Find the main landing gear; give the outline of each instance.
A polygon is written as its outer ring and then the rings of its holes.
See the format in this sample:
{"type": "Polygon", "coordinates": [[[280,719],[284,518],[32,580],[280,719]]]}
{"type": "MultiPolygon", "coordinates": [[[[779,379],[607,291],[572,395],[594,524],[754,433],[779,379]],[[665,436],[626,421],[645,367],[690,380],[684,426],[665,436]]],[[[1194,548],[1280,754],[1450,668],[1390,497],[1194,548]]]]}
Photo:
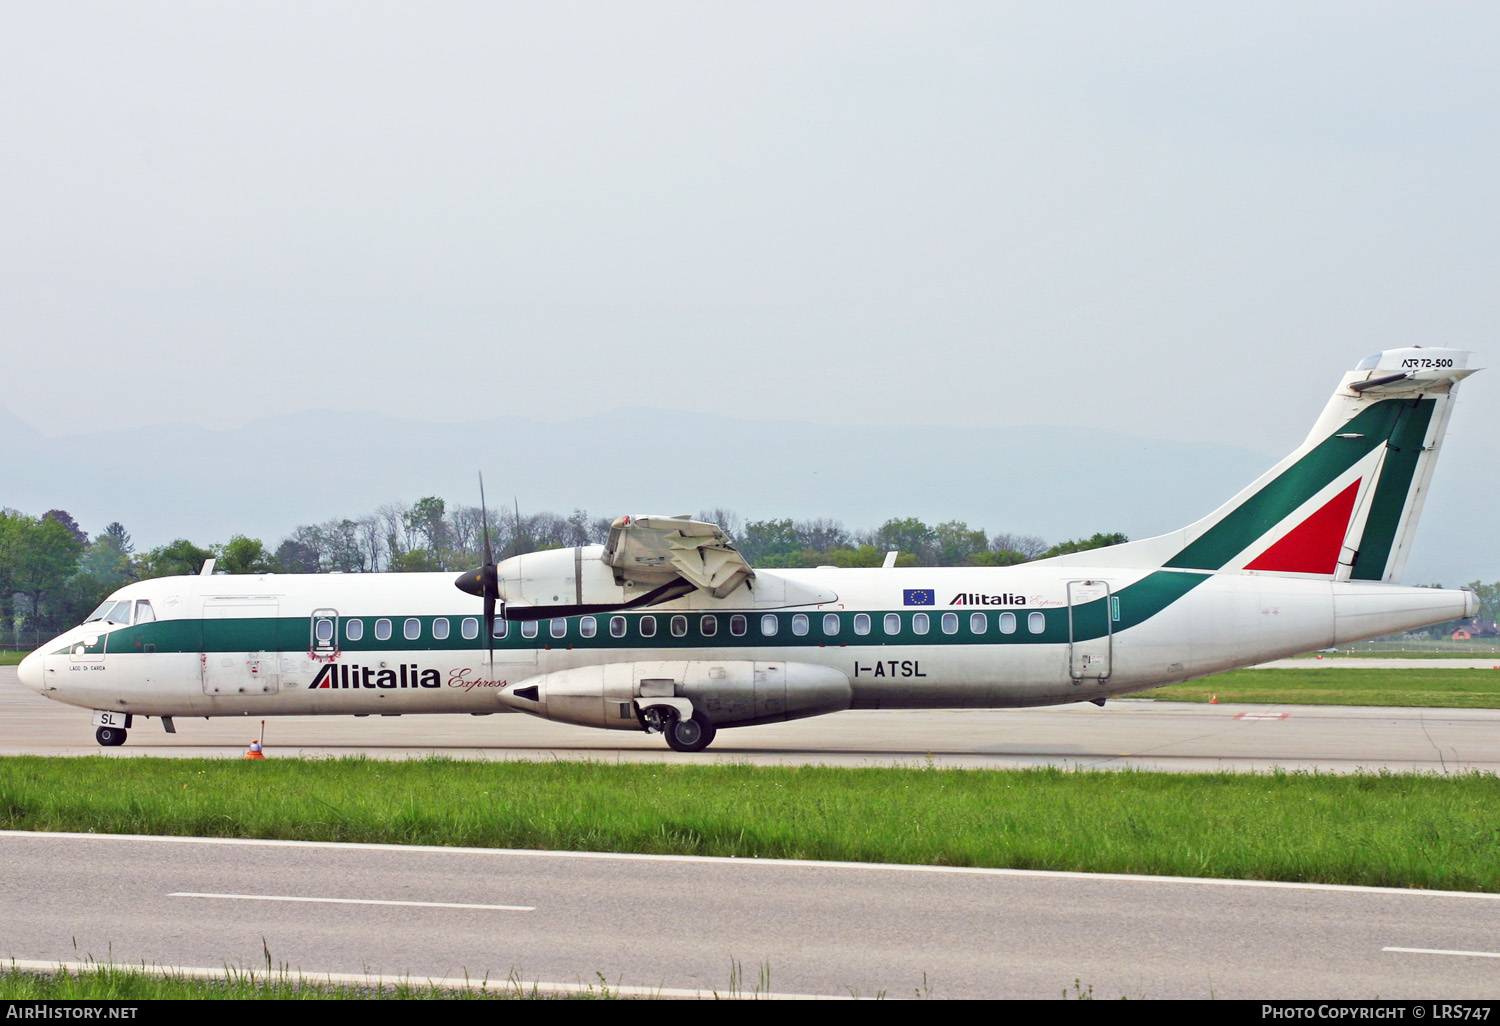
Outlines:
{"type": "Polygon", "coordinates": [[[101,726],[96,729],[96,740],[99,745],[106,747],[115,747],[125,744],[127,733],[125,729],[111,726],[101,726]]]}
{"type": "Polygon", "coordinates": [[[707,720],[695,718],[686,720],[673,717],[663,730],[669,747],[678,752],[697,752],[706,749],[716,736],[716,730],[707,720]]]}
{"type": "Polygon", "coordinates": [[[648,733],[662,732],[671,750],[682,752],[697,752],[706,749],[716,736],[716,730],[706,718],[698,717],[682,719],[675,709],[662,706],[652,706],[642,711],[642,721],[648,733]]]}

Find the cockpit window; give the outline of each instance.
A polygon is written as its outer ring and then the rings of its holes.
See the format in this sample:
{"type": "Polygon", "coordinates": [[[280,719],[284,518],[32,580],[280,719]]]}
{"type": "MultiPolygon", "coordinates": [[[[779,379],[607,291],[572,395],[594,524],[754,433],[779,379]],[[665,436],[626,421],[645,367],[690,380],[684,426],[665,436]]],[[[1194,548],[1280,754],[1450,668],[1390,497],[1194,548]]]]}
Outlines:
{"type": "MultiPolygon", "coordinates": [[[[117,624],[127,625],[131,623],[131,612],[132,602],[128,600],[107,600],[92,613],[85,622],[104,621],[117,624]]],[[[149,608],[150,603],[143,603],[149,608]]]]}
{"type": "Polygon", "coordinates": [[[140,624],[154,622],[155,618],[153,608],[148,600],[136,600],[135,604],[134,619],[134,623],[138,625],[140,624]]]}

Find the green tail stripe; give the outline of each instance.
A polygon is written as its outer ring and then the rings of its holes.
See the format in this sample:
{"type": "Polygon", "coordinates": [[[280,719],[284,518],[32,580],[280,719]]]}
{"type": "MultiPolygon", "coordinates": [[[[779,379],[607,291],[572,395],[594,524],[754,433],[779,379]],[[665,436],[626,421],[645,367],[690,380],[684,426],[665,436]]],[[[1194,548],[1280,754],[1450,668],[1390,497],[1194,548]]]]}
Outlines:
{"type": "Polygon", "coordinates": [[[1436,400],[1422,400],[1418,402],[1405,403],[1390,440],[1382,474],[1373,498],[1373,504],[1358,549],[1351,573],[1351,579],[1378,580],[1383,578],[1410,495],[1411,486],[1435,408],[1436,400]]]}
{"type": "MultiPolygon", "coordinates": [[[[1291,513],[1380,445],[1396,445],[1392,438],[1399,432],[1403,440],[1416,433],[1418,452],[1437,400],[1427,399],[1413,401],[1392,399],[1377,402],[1344,425],[1338,434],[1329,437],[1165,563],[1168,568],[1219,570],[1251,543],[1273,529],[1291,513]],[[1360,435],[1355,438],[1339,437],[1343,434],[1360,435]]],[[[1387,513],[1378,501],[1387,494],[1383,481],[1392,473],[1388,468],[1376,493],[1377,506],[1370,516],[1387,513]]],[[[1404,492],[1390,512],[1392,537],[1404,503],[1404,492]]],[[[1405,487],[1409,485],[1411,470],[1407,470],[1405,487]]]]}

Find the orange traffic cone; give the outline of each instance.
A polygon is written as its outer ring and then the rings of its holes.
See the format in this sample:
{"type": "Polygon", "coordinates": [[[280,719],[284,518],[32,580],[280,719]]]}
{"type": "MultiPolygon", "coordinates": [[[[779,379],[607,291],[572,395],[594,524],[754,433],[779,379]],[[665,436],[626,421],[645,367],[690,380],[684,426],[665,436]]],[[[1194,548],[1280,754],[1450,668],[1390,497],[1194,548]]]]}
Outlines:
{"type": "Polygon", "coordinates": [[[249,749],[245,754],[244,758],[247,760],[261,760],[265,759],[260,741],[258,740],[253,740],[250,745],[249,749]]]}
{"type": "Polygon", "coordinates": [[[1212,695],[1210,704],[1220,704],[1216,694],[1212,695]]]}

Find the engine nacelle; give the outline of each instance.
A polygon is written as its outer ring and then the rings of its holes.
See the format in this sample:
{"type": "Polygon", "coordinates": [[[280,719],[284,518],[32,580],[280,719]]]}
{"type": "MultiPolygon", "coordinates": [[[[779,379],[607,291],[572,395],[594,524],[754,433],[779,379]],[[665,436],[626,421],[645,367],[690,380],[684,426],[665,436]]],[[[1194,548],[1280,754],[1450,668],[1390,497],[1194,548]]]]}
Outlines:
{"type": "MultiPolygon", "coordinates": [[[[602,561],[603,546],[593,545],[531,552],[508,558],[498,564],[496,570],[499,595],[506,602],[505,619],[526,620],[607,612],[637,601],[651,592],[653,588],[629,582],[618,584],[613,569],[602,561]]],[[[685,583],[655,599],[662,602],[693,589],[685,583]]]]}
{"type": "Polygon", "coordinates": [[[670,706],[679,714],[701,715],[716,727],[744,726],[795,719],[848,709],[852,698],[848,676],[837,670],[811,664],[779,661],[703,660],[693,661],[614,663],[581,667],[534,676],[502,689],[500,700],[512,708],[550,719],[592,727],[643,730],[640,711],[653,705],[670,706]]]}

